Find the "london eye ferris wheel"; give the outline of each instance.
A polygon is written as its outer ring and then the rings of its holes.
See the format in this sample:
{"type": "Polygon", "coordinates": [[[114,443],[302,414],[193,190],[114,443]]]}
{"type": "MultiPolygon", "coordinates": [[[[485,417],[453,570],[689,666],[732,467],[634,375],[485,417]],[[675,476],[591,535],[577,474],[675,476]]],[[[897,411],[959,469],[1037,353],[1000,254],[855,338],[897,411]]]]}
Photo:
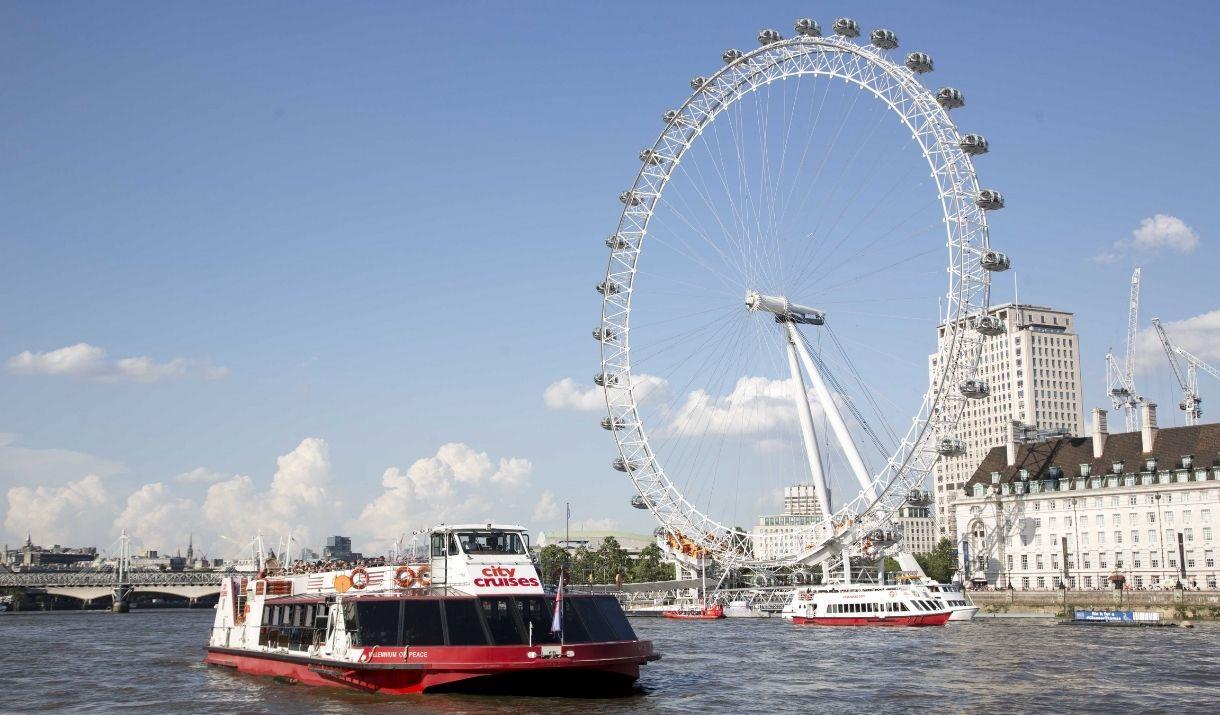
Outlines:
{"type": "Polygon", "coordinates": [[[600,369],[593,379],[604,390],[608,415],[601,421],[619,447],[612,466],[627,475],[638,492],[632,504],[649,510],[674,546],[732,567],[829,566],[862,552],[875,557],[887,547],[890,519],[912,490],[926,484],[936,459],[963,450],[955,428],[967,401],[988,396],[988,384],[976,371],[983,338],[1004,328],[987,314],[990,273],[1008,268],[1008,258],[989,246],[987,212],[1004,207],[1003,196],[978,184],[973,162],[989,148],[981,134],[960,134],[950,114],[964,105],[963,93],[949,86],[934,91],[920,81],[935,65],[925,52],[894,55],[899,40],[891,30],[874,29],[863,38],[857,22],[841,17],[826,36],[814,20],[798,19],[791,39],[763,29],[753,50],[728,49],[715,72],[691,79],[689,97],[661,115],[663,130],[641,153],[634,181],[619,197],[624,209],[607,242],[609,257],[601,292],[600,369]],[[776,515],[782,530],[750,529],[757,514],[775,506],[783,486],[806,484],[816,507],[803,513],[776,515]]]}

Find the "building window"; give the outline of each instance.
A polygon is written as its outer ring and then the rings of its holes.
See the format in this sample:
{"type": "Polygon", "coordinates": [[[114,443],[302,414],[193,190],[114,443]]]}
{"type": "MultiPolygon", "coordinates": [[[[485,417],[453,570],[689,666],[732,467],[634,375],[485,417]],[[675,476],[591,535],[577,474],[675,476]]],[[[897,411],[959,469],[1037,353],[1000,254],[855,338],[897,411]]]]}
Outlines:
{"type": "Polygon", "coordinates": [[[1084,584],[1086,588],[1093,588],[1093,577],[1085,575],[1084,580],[1084,584]]]}

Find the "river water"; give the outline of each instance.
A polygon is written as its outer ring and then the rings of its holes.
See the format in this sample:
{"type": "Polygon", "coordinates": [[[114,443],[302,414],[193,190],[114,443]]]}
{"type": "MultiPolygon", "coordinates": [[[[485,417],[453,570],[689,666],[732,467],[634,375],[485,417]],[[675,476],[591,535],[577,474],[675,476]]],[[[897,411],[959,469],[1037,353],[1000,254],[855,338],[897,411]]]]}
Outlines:
{"type": "Polygon", "coordinates": [[[160,713],[456,713],[546,712],[550,713],[831,712],[1010,713],[1015,712],[1220,713],[1220,624],[1199,624],[1195,629],[1068,627],[1043,619],[999,619],[922,629],[825,628],[793,625],[780,619],[677,622],[654,619],[633,619],[639,637],[652,639],[664,659],[645,667],[637,695],[615,700],[519,698],[445,694],[394,698],[280,683],[203,665],[201,645],[214,615],[207,609],[147,611],[116,616],[102,611],[0,614],[0,708],[1,712],[160,713]]]}

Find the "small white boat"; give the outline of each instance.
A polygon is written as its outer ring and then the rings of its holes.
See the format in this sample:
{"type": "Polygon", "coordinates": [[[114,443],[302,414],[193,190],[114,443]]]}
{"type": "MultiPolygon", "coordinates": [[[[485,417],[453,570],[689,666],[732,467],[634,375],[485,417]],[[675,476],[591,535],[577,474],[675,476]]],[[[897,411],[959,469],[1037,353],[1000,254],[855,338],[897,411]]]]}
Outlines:
{"type": "Polygon", "coordinates": [[[762,618],[769,617],[767,613],[758,610],[750,606],[749,602],[741,600],[730,601],[724,611],[725,618],[762,618]]]}
{"type": "Polygon", "coordinates": [[[935,599],[951,612],[949,621],[970,621],[979,609],[972,602],[960,583],[943,584],[929,578],[912,555],[901,551],[896,557],[903,572],[898,575],[900,582],[912,583],[924,586],[930,591],[935,599]]]}

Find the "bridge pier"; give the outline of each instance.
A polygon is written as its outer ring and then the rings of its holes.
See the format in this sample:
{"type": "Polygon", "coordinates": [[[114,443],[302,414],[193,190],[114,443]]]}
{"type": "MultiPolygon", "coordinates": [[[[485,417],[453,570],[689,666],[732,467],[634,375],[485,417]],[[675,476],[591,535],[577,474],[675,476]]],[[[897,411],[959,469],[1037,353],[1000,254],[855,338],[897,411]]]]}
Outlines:
{"type": "Polygon", "coordinates": [[[129,584],[118,584],[113,590],[113,600],[111,610],[114,613],[128,613],[130,610],[130,598],[134,588],[129,584]]]}

